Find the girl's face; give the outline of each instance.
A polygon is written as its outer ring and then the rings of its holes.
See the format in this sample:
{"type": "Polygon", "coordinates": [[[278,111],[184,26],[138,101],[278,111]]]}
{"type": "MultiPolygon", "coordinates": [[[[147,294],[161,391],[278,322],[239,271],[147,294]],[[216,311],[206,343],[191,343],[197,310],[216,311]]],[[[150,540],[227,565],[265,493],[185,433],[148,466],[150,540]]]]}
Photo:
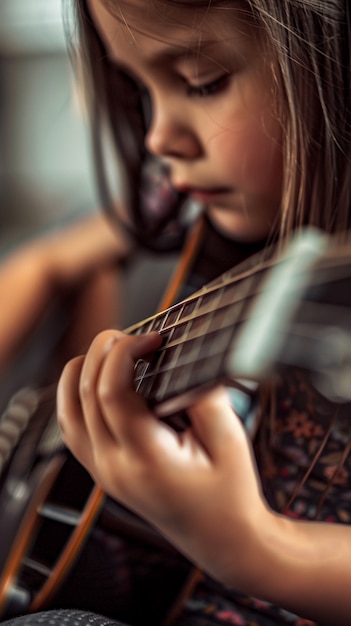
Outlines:
{"type": "Polygon", "coordinates": [[[148,150],[162,159],[169,166],[173,186],[203,202],[213,220],[230,234],[244,241],[253,241],[267,235],[279,211],[282,187],[282,130],[277,115],[277,104],[271,63],[258,32],[245,21],[238,2],[223,2],[217,7],[204,8],[196,7],[196,3],[180,6],[150,0],[135,0],[119,2],[115,0],[89,0],[89,8],[111,59],[146,90],[151,104],[151,118],[146,140],[148,150]]]}

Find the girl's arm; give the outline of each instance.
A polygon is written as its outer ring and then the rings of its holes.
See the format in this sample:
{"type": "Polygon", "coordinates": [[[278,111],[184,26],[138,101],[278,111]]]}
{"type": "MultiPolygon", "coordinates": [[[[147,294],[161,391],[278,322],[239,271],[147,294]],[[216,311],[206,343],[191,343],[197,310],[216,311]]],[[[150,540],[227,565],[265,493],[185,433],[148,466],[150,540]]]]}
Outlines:
{"type": "Polygon", "coordinates": [[[88,345],[97,332],[116,323],[116,288],[118,288],[118,262],[128,254],[131,242],[114,232],[103,215],[97,214],[82,219],[69,226],[25,244],[3,259],[0,266],[0,371],[4,368],[30,332],[48,306],[62,293],[73,291],[79,292],[78,307],[72,320],[76,320],[70,336],[70,344],[67,348],[67,357],[73,356],[88,345]]]}
{"type": "Polygon", "coordinates": [[[150,522],[198,566],[223,583],[250,595],[256,596],[323,624],[343,626],[351,622],[351,528],[343,525],[301,522],[278,515],[269,508],[263,496],[252,450],[241,423],[234,414],[224,389],[219,388],[203,396],[189,411],[192,427],[178,435],[148,410],[143,398],[133,391],[133,366],[136,359],[147,355],[160,346],[160,336],[156,334],[128,338],[117,331],[106,331],[95,338],[86,356],[78,357],[66,365],[60,380],[58,391],[58,417],[65,442],[105,491],[150,522]]]}

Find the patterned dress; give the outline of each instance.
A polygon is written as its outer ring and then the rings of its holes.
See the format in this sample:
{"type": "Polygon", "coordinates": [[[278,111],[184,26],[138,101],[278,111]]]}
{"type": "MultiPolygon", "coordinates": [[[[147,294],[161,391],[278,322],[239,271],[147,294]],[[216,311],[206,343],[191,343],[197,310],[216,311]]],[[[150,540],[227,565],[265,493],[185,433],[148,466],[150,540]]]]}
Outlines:
{"type": "MultiPolygon", "coordinates": [[[[347,524],[351,523],[351,433],[350,406],[336,406],[326,400],[313,389],[302,372],[297,370],[290,373],[289,378],[282,381],[277,390],[275,412],[271,419],[267,415],[262,422],[260,432],[257,438],[256,453],[266,497],[273,509],[293,518],[347,524]]],[[[177,626],[209,626],[213,624],[234,624],[240,626],[270,626],[281,624],[300,626],[313,625],[311,621],[297,616],[257,599],[249,598],[219,585],[205,576],[187,600],[181,617],[177,622],[177,626]]]]}

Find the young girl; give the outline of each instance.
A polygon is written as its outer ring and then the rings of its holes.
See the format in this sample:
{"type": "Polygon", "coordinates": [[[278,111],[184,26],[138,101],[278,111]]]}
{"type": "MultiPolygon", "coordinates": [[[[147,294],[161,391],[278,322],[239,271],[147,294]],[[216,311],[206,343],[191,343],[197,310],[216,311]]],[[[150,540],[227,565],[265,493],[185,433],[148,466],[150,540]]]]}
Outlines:
{"type": "MultiPolygon", "coordinates": [[[[278,241],[309,223],[328,233],[343,233],[349,227],[351,203],[350,8],[348,0],[193,0],[76,0],[86,90],[94,127],[100,184],[110,212],[120,224],[150,245],[163,249],[179,243],[193,199],[202,206],[209,228],[216,232],[231,265],[273,240],[278,241]],[[126,184],[124,195],[129,211],[115,210],[103,165],[104,147],[101,130],[110,129],[126,184]],[[159,175],[153,188],[153,171],[159,175]]],[[[222,386],[205,393],[188,406],[189,427],[178,433],[157,417],[133,389],[134,362],[160,348],[161,337],[156,333],[131,337],[112,329],[96,336],[87,354],[70,361],[61,375],[58,392],[58,417],[65,443],[106,492],[152,524],[203,573],[173,620],[177,625],[244,624],[349,624],[351,617],[350,443],[351,435],[348,406],[337,407],[317,393],[298,369],[283,377],[270,398],[270,405],[262,404],[259,429],[253,447],[222,386]]],[[[151,623],[145,611],[142,623],[151,623]]]]}

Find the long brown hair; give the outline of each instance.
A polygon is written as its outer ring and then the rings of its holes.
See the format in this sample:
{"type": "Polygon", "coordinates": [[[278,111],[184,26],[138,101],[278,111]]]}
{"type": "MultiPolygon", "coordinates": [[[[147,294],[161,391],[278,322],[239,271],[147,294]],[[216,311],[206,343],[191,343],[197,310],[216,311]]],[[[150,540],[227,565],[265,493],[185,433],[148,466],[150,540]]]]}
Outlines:
{"type": "MultiPolygon", "coordinates": [[[[309,223],[329,232],[342,232],[351,226],[351,108],[350,85],[351,81],[350,10],[349,0],[247,0],[239,3],[264,34],[273,58],[277,89],[281,95],[280,115],[284,130],[284,185],[276,235],[285,237],[290,231],[309,223]]],[[[85,0],[76,0],[75,7],[78,29],[80,63],[84,70],[84,82],[90,116],[98,181],[103,203],[107,208],[112,205],[103,154],[102,127],[107,126],[120,162],[116,165],[123,173],[125,196],[136,236],[142,232],[141,242],[162,249],[180,244],[182,234],[180,214],[185,200],[170,189],[168,194],[163,194],[162,203],[155,215],[148,210],[147,202],[148,188],[152,183],[149,173],[151,159],[144,147],[146,128],[144,99],[133,81],[109,61],[105,50],[88,12],[85,0]]],[[[181,0],[156,0],[170,4],[186,6],[230,6],[230,0],[196,0],[192,2],[181,0]]],[[[167,181],[168,172],[159,170],[156,179],[167,181]]],[[[238,8],[237,0],[232,6],[238,8]]]]}
{"type": "Polygon", "coordinates": [[[285,135],[284,166],[285,180],[281,210],[281,235],[287,234],[293,229],[307,223],[319,227],[328,232],[339,232],[351,227],[351,99],[350,95],[351,73],[351,29],[349,0],[249,0],[252,10],[263,23],[279,69],[278,79],[283,97],[282,115],[285,135]]]}
{"type": "Polygon", "coordinates": [[[80,0],[73,3],[75,31],[70,23],[66,22],[67,40],[73,68],[76,70],[78,87],[81,91],[91,130],[92,147],[97,185],[103,207],[107,213],[115,219],[132,234],[141,246],[157,251],[171,250],[181,247],[186,229],[179,217],[186,199],[184,195],[176,192],[170,185],[168,173],[160,162],[147,153],[144,144],[148,103],[145,98],[131,78],[109,61],[104,45],[97,32],[88,11],[85,0],[80,0]],[[128,209],[128,216],[122,216],[116,212],[116,202],[110,187],[110,178],[107,173],[111,166],[115,168],[113,175],[118,179],[124,195],[123,204],[128,209]],[[106,155],[106,145],[109,145],[109,153],[106,155]]]}

